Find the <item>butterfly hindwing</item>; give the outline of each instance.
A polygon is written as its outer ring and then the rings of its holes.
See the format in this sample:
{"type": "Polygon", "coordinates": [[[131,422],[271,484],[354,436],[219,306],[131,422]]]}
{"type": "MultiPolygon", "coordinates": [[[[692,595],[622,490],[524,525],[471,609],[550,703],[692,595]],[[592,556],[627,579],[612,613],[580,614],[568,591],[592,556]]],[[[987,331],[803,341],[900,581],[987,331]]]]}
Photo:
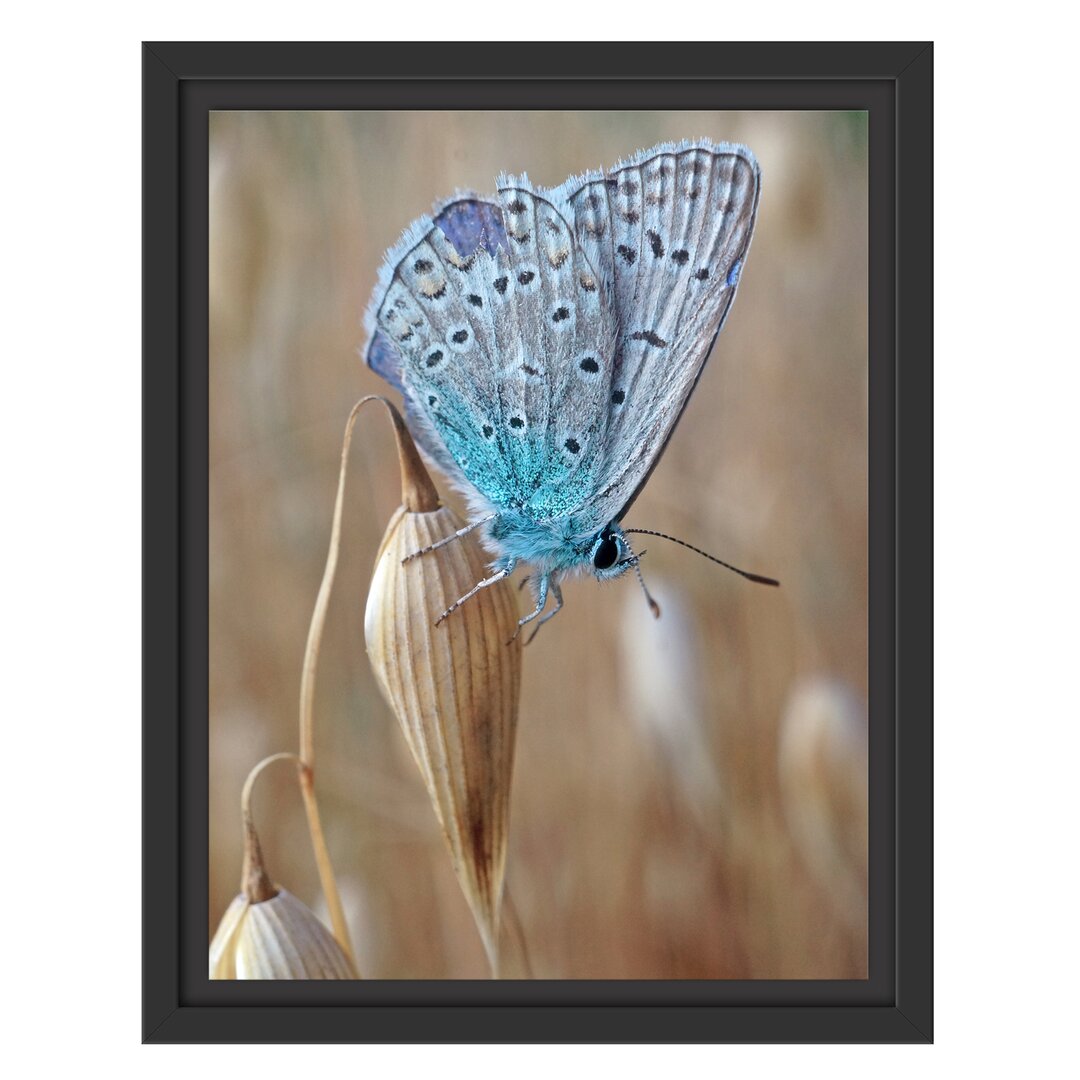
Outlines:
{"type": "MultiPolygon", "coordinates": [[[[474,464],[473,431],[483,426],[483,404],[495,388],[483,365],[469,378],[453,357],[474,345],[475,327],[470,323],[457,277],[468,272],[467,263],[429,217],[414,223],[387,257],[369,319],[372,334],[366,361],[381,374],[390,369],[402,388],[414,433],[423,446],[455,480],[463,476],[462,461],[474,464]],[[396,350],[399,358],[396,372],[390,359],[390,349],[396,350]]],[[[497,454],[483,464],[501,473],[497,454]]],[[[496,485],[505,476],[488,477],[485,482],[496,485]]]]}
{"type": "Polygon", "coordinates": [[[611,354],[612,324],[594,274],[561,214],[522,180],[507,179],[494,202],[469,197],[452,200],[432,219],[420,219],[388,255],[371,315],[368,361],[376,371],[403,387],[413,427],[424,448],[455,478],[465,480],[495,506],[527,506],[536,518],[552,517],[587,495],[588,482],[576,481],[601,451],[606,388],[588,363],[573,388],[563,376],[577,360],[611,354]]]}
{"type": "Polygon", "coordinates": [[[623,516],[658,460],[701,371],[733,299],[752,235],[759,193],[759,169],[751,152],[740,145],[701,143],[658,146],[609,171],[572,179],[551,194],[556,204],[565,207],[583,251],[610,285],[617,328],[604,465],[590,507],[598,526],[623,516]]]}

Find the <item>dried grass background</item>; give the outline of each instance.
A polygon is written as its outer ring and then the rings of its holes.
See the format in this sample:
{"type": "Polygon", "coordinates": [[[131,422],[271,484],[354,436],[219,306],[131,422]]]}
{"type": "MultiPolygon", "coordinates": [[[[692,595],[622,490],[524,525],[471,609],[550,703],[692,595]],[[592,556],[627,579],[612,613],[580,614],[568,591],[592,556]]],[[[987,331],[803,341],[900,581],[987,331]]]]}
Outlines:
{"type": "MultiPolygon", "coordinates": [[[[590,579],[567,583],[565,609],[527,649],[506,878],[528,942],[532,973],[539,978],[865,978],[865,705],[867,690],[867,201],[864,115],[810,113],[212,113],[210,132],[210,887],[207,938],[236,892],[240,865],[239,792],[248,769],[265,754],[294,747],[301,656],[326,551],[344,420],[358,396],[387,389],[360,361],[361,319],[383,253],[412,219],[458,187],[489,191],[497,171],[524,171],[544,185],[666,139],[701,136],[748,143],[764,170],[759,225],[734,309],[672,443],[625,524],[669,531],[736,564],[781,578],[782,590],[756,587],[680,548],[649,537],[643,570],[666,615],[655,625],[631,574],[603,588],[590,579]]],[[[317,787],[361,970],[372,978],[486,978],[487,963],[420,779],[365,660],[363,604],[381,534],[400,497],[397,462],[390,426],[376,410],[361,419],[352,462],[339,573],[326,630],[317,689],[317,787]]],[[[254,806],[270,875],[302,899],[315,903],[319,890],[296,783],[286,769],[266,774],[254,806]]],[[[513,952],[506,975],[524,974],[513,952]]]]}

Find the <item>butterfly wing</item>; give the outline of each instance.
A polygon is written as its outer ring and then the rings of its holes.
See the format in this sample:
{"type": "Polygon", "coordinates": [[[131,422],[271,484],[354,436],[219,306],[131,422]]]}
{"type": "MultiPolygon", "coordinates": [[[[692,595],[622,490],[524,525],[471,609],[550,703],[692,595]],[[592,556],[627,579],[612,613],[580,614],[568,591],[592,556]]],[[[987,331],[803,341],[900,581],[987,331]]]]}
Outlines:
{"type": "Polygon", "coordinates": [[[609,284],[617,327],[603,465],[590,508],[597,527],[623,517],[655,466],[689,398],[732,303],[753,234],[761,174],[753,154],[743,146],[704,142],[662,145],[640,153],[609,172],[573,178],[548,195],[563,209],[588,260],[609,284]]]}
{"type": "Polygon", "coordinates": [[[368,318],[370,337],[366,358],[371,367],[405,392],[410,423],[419,441],[454,480],[464,481],[497,507],[525,507],[537,519],[553,517],[587,497],[592,469],[604,445],[608,370],[598,362],[613,353],[614,328],[605,293],[561,213],[522,179],[506,178],[495,200],[457,197],[431,218],[420,218],[387,256],[368,318]],[[578,370],[577,380],[557,382],[553,373],[578,370]]]}
{"type": "MultiPolygon", "coordinates": [[[[423,218],[406,231],[402,245],[411,247],[412,237],[430,228],[430,224],[437,225],[452,244],[459,258],[469,258],[481,245],[493,256],[499,245],[505,245],[506,237],[499,208],[490,201],[471,196],[452,199],[435,216],[432,223],[423,218]]],[[[366,358],[370,368],[404,394],[401,366],[404,355],[394,344],[391,336],[378,329],[371,337],[366,358]]],[[[380,299],[391,276],[390,271],[397,269],[397,260],[392,251],[387,258],[376,294],[380,299]]]]}

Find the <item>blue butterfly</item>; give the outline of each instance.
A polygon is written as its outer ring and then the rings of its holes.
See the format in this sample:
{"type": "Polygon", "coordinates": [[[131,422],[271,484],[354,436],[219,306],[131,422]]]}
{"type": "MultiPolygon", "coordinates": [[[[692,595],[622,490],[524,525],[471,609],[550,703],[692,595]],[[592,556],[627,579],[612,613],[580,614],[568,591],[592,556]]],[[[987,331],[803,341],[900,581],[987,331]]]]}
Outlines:
{"type": "Polygon", "coordinates": [[[657,145],[612,168],[572,177],[556,189],[534,188],[525,176],[500,176],[494,198],[461,193],[411,225],[386,256],[367,316],[369,366],[404,394],[409,425],[418,442],[468,497],[473,517],[467,526],[425,552],[481,527],[494,572],[443,612],[443,619],[472,596],[528,564],[535,587],[535,606],[518,627],[539,618],[536,629],[562,609],[561,578],[586,569],[602,580],[639,568],[627,534],[620,524],[655,467],[682,413],[733,301],[751,242],[759,199],[760,171],[753,154],[743,146],[702,141],[657,145]],[[550,592],[556,606],[543,615],[550,592]]]}

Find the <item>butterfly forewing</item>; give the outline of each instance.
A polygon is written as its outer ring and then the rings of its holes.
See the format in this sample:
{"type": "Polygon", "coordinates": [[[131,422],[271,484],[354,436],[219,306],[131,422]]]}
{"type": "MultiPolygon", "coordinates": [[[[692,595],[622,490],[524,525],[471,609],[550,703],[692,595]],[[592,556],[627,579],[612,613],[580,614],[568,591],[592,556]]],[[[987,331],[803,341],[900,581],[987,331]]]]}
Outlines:
{"type": "Polygon", "coordinates": [[[750,244],[758,200],[759,172],[754,156],[742,146],[701,144],[657,147],[608,172],[570,180],[551,197],[566,208],[583,251],[610,283],[617,330],[604,460],[590,507],[598,527],[624,514],[662,452],[701,371],[733,299],[740,270],[750,244]]]}

